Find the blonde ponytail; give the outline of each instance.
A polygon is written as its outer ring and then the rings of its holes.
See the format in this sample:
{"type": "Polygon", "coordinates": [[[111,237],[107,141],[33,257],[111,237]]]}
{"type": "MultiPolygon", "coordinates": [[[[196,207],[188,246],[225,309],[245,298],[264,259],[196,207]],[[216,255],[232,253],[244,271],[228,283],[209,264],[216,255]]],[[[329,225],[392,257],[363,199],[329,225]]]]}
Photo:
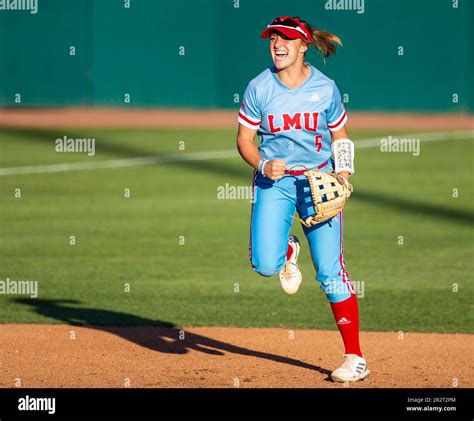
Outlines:
{"type": "Polygon", "coordinates": [[[314,28],[311,28],[312,40],[308,43],[315,47],[320,51],[323,58],[327,58],[331,55],[336,55],[336,44],[343,45],[339,37],[332,33],[314,28]]]}
{"type": "Polygon", "coordinates": [[[336,55],[336,44],[341,45],[342,47],[342,42],[338,36],[329,32],[312,27],[309,23],[298,17],[292,17],[299,21],[312,35],[312,39],[307,43],[310,45],[318,49],[324,59],[332,55],[336,55]]]}

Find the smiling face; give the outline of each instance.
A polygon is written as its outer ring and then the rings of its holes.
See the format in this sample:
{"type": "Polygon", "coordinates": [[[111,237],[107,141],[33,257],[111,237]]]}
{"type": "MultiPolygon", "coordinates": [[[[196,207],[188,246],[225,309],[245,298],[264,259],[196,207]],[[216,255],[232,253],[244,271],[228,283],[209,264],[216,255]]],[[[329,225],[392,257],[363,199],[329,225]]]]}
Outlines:
{"type": "Polygon", "coordinates": [[[304,54],[308,47],[306,43],[301,39],[289,39],[282,34],[275,31],[270,34],[270,51],[276,70],[283,70],[293,66],[303,65],[304,58],[304,54]]]}

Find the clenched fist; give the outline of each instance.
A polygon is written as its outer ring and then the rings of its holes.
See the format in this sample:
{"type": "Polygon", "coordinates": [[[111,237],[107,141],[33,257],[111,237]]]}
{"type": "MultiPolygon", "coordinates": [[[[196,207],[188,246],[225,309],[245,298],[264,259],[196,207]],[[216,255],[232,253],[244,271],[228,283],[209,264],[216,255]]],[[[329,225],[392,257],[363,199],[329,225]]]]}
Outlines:
{"type": "Polygon", "coordinates": [[[286,163],[284,160],[276,159],[272,160],[270,160],[265,163],[264,169],[264,173],[266,177],[270,179],[275,180],[281,179],[284,174],[286,163]]]}

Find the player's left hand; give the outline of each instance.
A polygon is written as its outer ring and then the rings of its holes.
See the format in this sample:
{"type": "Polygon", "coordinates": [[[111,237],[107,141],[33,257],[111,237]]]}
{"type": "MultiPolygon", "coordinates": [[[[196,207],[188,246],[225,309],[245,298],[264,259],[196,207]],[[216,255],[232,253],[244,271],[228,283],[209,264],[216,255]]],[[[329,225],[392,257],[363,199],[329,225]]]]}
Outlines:
{"type": "Polygon", "coordinates": [[[349,181],[350,175],[350,173],[346,171],[342,171],[337,174],[341,176],[344,178],[348,181],[349,181]]]}

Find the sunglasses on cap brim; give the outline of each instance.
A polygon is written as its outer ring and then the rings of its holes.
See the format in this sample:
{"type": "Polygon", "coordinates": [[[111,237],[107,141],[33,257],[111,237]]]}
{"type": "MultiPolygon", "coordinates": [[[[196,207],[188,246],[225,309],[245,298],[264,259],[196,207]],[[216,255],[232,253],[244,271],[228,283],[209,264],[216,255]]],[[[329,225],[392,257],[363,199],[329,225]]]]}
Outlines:
{"type": "Polygon", "coordinates": [[[295,39],[300,38],[307,41],[311,40],[311,36],[306,28],[297,20],[287,16],[281,16],[274,19],[261,34],[261,38],[268,38],[273,30],[281,33],[290,39],[295,39]]]}

